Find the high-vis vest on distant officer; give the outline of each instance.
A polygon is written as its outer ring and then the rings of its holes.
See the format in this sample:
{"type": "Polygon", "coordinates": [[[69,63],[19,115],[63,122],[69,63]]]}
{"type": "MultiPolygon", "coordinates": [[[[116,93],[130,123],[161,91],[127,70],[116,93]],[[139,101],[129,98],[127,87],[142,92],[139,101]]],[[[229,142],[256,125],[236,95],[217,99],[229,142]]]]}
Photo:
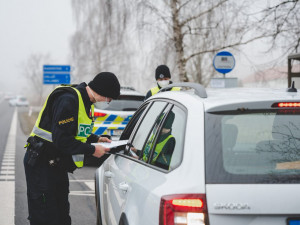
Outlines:
{"type": "MultiPolygon", "coordinates": [[[[94,105],[91,106],[91,111],[92,119],[90,119],[86,112],[82,97],[80,93],[77,89],[70,86],[59,86],[49,95],[41,111],[40,112],[34,127],[30,135],[31,136],[37,136],[41,138],[50,142],[53,142],[52,137],[52,132],[46,130],[41,128],[40,125],[41,119],[50,97],[53,92],[58,90],[59,89],[60,89],[74,93],[74,91],[77,93],[79,101],[78,114],[78,123],[77,134],[75,137],[75,139],[85,143],[92,132],[93,128],[94,120],[94,105]]],[[[72,155],[72,158],[76,166],[79,168],[83,166],[84,155],[83,154],[80,154],[76,155],[72,155]]]]}
{"type": "MultiPolygon", "coordinates": [[[[169,139],[175,137],[172,135],[170,135],[162,141],[156,145],[155,150],[152,161],[151,162],[152,164],[156,161],[160,154],[163,148],[168,141],[169,139]]],[[[150,139],[149,143],[152,143],[150,144],[146,143],[145,149],[143,155],[143,159],[146,163],[148,161],[148,157],[149,157],[150,150],[152,147],[153,138],[154,136],[151,138],[150,139]]]]}
{"type": "MultiPolygon", "coordinates": [[[[156,92],[157,94],[159,90],[160,90],[158,86],[151,88],[151,94],[152,96],[156,94],[156,92]]],[[[180,91],[181,90],[180,87],[174,87],[170,90],[173,91],[180,91]]]]}
{"type": "Polygon", "coordinates": [[[174,137],[173,135],[169,135],[168,137],[161,142],[156,145],[155,150],[152,161],[151,162],[152,164],[156,161],[160,154],[163,148],[168,141],[169,139],[174,137]]]}

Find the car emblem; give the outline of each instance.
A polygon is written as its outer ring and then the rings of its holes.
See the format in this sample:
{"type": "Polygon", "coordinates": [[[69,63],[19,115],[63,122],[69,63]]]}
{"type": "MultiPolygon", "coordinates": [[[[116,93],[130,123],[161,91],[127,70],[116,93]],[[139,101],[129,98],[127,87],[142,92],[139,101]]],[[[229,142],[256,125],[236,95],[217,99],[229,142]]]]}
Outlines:
{"type": "Polygon", "coordinates": [[[214,209],[220,210],[224,209],[225,210],[250,210],[250,207],[248,203],[214,203],[214,209]]]}

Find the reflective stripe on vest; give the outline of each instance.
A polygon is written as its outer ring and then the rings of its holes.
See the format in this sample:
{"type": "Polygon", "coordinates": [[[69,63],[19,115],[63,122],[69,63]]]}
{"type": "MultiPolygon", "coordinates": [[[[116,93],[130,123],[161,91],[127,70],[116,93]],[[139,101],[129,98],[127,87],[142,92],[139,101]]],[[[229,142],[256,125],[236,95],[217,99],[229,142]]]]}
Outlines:
{"type": "MultiPolygon", "coordinates": [[[[154,94],[158,93],[159,89],[160,90],[158,86],[151,88],[151,95],[156,95],[154,94]]],[[[174,87],[170,90],[173,91],[179,91],[182,89],[179,87],[174,87]]]]}
{"type": "Polygon", "coordinates": [[[150,152],[151,148],[152,148],[155,135],[153,134],[147,142],[144,149],[143,154],[143,159],[146,163],[148,160],[148,159],[150,152]]]}
{"type": "MultiPolygon", "coordinates": [[[[77,93],[79,101],[78,116],[78,123],[77,134],[75,137],[75,139],[80,141],[84,143],[86,142],[88,136],[90,136],[91,132],[92,132],[94,123],[92,118],[90,119],[86,112],[82,98],[82,97],[79,91],[73,87],[59,86],[54,91],[59,88],[72,88],[77,93]]],[[[48,96],[48,97],[41,111],[40,112],[37,120],[30,135],[31,136],[37,136],[50,142],[53,142],[52,138],[52,134],[51,132],[41,128],[39,126],[43,114],[48,102],[50,96],[53,92],[48,96]]],[[[83,166],[84,155],[82,154],[78,154],[80,155],[72,155],[72,158],[76,166],[79,168],[83,166]]],[[[91,113],[93,119],[94,118],[94,105],[92,105],[91,108],[91,113]]]]}
{"type": "Polygon", "coordinates": [[[152,161],[150,162],[153,163],[156,161],[160,154],[163,148],[167,142],[170,138],[174,137],[173,135],[169,135],[168,137],[158,144],[156,146],[152,161]]]}

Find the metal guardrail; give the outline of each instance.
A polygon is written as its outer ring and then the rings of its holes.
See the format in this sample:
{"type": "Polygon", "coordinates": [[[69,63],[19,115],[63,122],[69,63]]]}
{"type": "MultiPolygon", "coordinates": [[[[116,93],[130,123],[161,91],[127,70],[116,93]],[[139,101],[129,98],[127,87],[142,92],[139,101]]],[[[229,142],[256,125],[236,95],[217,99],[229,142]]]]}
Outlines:
{"type": "Polygon", "coordinates": [[[184,87],[191,88],[195,90],[195,94],[202,98],[207,98],[207,94],[205,89],[202,85],[198,83],[186,82],[181,82],[179,83],[173,83],[163,88],[161,88],[159,92],[163,92],[171,90],[174,87],[184,87]]]}

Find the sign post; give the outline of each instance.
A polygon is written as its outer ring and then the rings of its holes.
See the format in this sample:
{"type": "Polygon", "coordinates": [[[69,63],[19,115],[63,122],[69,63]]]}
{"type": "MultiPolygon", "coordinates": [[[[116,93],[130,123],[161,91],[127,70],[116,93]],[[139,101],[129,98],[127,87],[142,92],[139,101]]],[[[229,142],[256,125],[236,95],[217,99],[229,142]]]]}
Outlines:
{"type": "Polygon", "coordinates": [[[229,52],[225,51],[223,51],[216,54],[213,60],[213,65],[216,71],[223,74],[223,78],[212,78],[210,81],[210,86],[214,88],[224,88],[237,87],[238,85],[237,78],[225,78],[225,74],[231,72],[235,66],[235,59],[233,55],[229,52]]]}
{"type": "Polygon", "coordinates": [[[70,84],[70,76],[71,66],[69,65],[44,65],[43,68],[43,84],[70,84]]]}
{"type": "Polygon", "coordinates": [[[217,53],[214,58],[213,63],[215,70],[219,72],[220,73],[222,73],[225,78],[225,74],[231,72],[233,69],[235,65],[235,59],[231,53],[226,51],[222,51],[222,52],[217,53]]]}

